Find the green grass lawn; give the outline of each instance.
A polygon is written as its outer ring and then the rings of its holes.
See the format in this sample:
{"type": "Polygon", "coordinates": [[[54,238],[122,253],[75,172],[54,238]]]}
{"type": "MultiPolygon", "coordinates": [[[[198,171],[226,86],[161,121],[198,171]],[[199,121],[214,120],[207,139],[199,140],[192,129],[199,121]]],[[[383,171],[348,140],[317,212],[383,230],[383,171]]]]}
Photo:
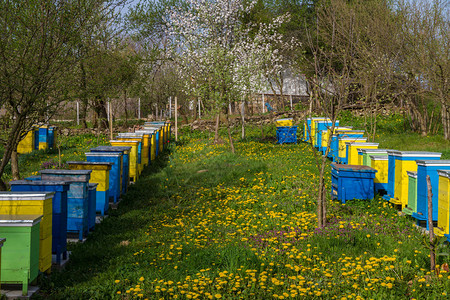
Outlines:
{"type": "MultiPolygon", "coordinates": [[[[178,144],[174,144],[149,167],[115,210],[99,225],[83,244],[70,244],[71,256],[65,271],[53,273],[50,278],[41,278],[41,299],[275,299],[405,299],[446,298],[450,287],[448,274],[443,272],[438,276],[430,276],[428,251],[423,242],[424,238],[414,226],[412,219],[400,215],[387,203],[377,198],[371,201],[350,201],[343,205],[336,201],[328,200],[328,226],[322,230],[317,229],[316,204],[318,173],[312,150],[307,144],[289,145],[275,145],[273,140],[259,140],[260,131],[249,128],[247,139],[235,142],[236,154],[231,154],[227,142],[214,146],[208,133],[185,133],[178,144]]],[[[331,185],[329,165],[326,170],[326,184],[331,185]]],[[[448,262],[447,256],[438,256],[439,265],[448,262]]],[[[271,128],[266,135],[276,136],[271,128]]]]}

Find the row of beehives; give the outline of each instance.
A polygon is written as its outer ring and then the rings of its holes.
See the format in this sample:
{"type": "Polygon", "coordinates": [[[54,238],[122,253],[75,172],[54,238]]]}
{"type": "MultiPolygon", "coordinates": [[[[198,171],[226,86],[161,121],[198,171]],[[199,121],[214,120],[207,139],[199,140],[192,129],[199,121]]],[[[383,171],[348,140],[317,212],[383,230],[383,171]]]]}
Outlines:
{"type": "Polygon", "coordinates": [[[338,120],[332,135],[330,129],[332,122],[325,118],[308,118],[305,127],[303,140],[312,143],[322,154],[326,154],[328,138],[331,133],[331,142],[328,157],[333,161],[332,168],[332,197],[344,202],[353,199],[372,199],[376,193],[382,195],[384,199],[401,207],[402,211],[416,219],[418,224],[425,222],[428,230],[428,192],[426,178],[429,174],[432,188],[432,220],[438,223],[434,230],[437,236],[446,236],[450,241],[450,160],[441,160],[441,153],[418,151],[402,151],[387,149],[378,149],[378,143],[368,143],[363,130],[354,130],[350,127],[340,127],[338,120]]]}
{"type": "Polygon", "coordinates": [[[53,253],[55,259],[54,263],[58,265],[67,258],[67,237],[73,235],[81,241],[95,227],[96,215],[103,215],[108,212],[109,204],[118,202],[121,196],[127,192],[129,183],[137,181],[145,166],[149,165],[168,144],[170,133],[170,122],[146,122],[142,130],[137,130],[133,133],[119,133],[115,139],[110,141],[111,146],[100,146],[92,149],[86,154],[86,161],[68,161],[70,170],[47,169],[39,171],[40,175],[28,177],[24,180],[10,182],[12,192],[0,192],[0,244],[3,245],[0,269],[0,283],[21,283],[24,296],[28,293],[28,284],[36,279],[39,272],[50,272],[53,253]]]}
{"type": "Polygon", "coordinates": [[[55,146],[56,142],[56,137],[57,127],[49,125],[34,125],[33,127],[19,143],[17,147],[17,153],[22,154],[30,153],[34,150],[44,150],[49,148],[51,149],[55,146]]]}

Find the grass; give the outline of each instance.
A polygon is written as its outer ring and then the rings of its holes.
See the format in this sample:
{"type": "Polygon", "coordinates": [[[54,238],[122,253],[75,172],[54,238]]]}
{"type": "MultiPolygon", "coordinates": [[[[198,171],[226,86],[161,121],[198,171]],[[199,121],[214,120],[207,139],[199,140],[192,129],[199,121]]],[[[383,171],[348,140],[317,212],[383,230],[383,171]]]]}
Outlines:
{"type": "MultiPolygon", "coordinates": [[[[318,173],[312,151],[308,145],[276,145],[270,140],[259,141],[260,130],[249,129],[247,140],[235,140],[236,154],[231,154],[227,143],[213,145],[211,137],[207,133],[184,132],[179,143],[174,144],[149,167],[115,210],[94,231],[83,244],[69,244],[72,255],[66,269],[41,278],[41,293],[39,297],[43,299],[255,299],[403,299],[446,298],[450,287],[448,274],[443,271],[437,276],[430,274],[428,252],[423,243],[423,236],[408,217],[402,216],[386,202],[377,198],[371,201],[350,201],[344,205],[328,199],[328,226],[322,230],[317,229],[315,197],[317,193],[318,173]]],[[[330,166],[326,170],[326,184],[330,184],[330,166]]],[[[447,256],[440,256],[438,264],[448,263],[447,256]]]]}

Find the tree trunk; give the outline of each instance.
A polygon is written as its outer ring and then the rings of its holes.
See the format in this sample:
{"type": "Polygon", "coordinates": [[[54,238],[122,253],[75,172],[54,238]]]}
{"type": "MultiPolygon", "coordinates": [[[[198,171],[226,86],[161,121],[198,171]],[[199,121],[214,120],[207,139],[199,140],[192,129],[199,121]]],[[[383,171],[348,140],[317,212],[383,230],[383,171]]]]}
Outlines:
{"type": "Polygon", "coordinates": [[[25,119],[22,114],[17,116],[13,123],[13,127],[8,137],[8,139],[5,145],[4,150],[3,156],[0,165],[0,190],[5,191],[6,189],[6,185],[1,178],[8,163],[10,161],[13,150],[16,150],[20,135],[22,126],[25,119]]]}
{"type": "Polygon", "coordinates": [[[242,102],[241,111],[241,117],[242,121],[241,132],[241,138],[244,139],[245,139],[245,101],[242,102]]]}
{"type": "Polygon", "coordinates": [[[217,114],[216,118],[215,129],[214,144],[217,144],[218,142],[219,137],[218,133],[220,120],[220,110],[217,114]]]}
{"type": "Polygon", "coordinates": [[[87,88],[87,84],[86,73],[83,62],[80,63],[81,75],[81,98],[80,96],[81,104],[80,114],[79,118],[81,122],[83,128],[87,128],[87,120],[86,122],[87,114],[88,103],[87,88]]]}
{"type": "Polygon", "coordinates": [[[11,166],[12,176],[13,180],[20,180],[19,165],[18,160],[18,156],[17,149],[13,149],[12,153],[11,154],[11,166]]]}
{"type": "Polygon", "coordinates": [[[94,103],[94,110],[97,116],[98,124],[98,129],[108,129],[108,114],[105,107],[105,103],[104,99],[100,98],[97,98],[94,103]]]}
{"type": "Polygon", "coordinates": [[[231,150],[232,153],[235,154],[235,150],[233,140],[231,135],[230,122],[228,113],[226,114],[227,124],[227,128],[228,134],[231,150]]]}
{"type": "Polygon", "coordinates": [[[127,103],[127,92],[128,91],[124,90],[124,104],[125,120],[125,126],[128,126],[128,118],[127,103]]]}
{"type": "Polygon", "coordinates": [[[449,110],[450,112],[449,106],[445,103],[446,102],[441,100],[441,116],[443,129],[444,139],[449,140],[450,140],[450,121],[449,110]]]}

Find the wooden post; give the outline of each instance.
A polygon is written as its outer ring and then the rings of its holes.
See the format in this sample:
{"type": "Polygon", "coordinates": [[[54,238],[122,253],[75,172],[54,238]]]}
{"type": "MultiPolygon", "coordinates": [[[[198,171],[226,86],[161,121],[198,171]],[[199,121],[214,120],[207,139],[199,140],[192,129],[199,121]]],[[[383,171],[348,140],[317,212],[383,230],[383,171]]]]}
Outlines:
{"type": "Polygon", "coordinates": [[[79,101],[76,102],[77,117],[77,125],[79,125],[79,101]]]}
{"type": "Polygon", "coordinates": [[[174,101],[175,101],[174,105],[175,103],[175,141],[179,140],[178,139],[178,129],[177,112],[177,97],[176,95],[174,101]]]}
{"type": "Polygon", "coordinates": [[[242,102],[241,111],[242,123],[241,134],[241,138],[244,139],[245,137],[245,101],[242,102]]]}
{"type": "Polygon", "coordinates": [[[107,102],[109,103],[109,117],[110,133],[110,138],[112,141],[113,137],[113,126],[112,109],[112,105],[111,101],[107,102]]]}
{"type": "Polygon", "coordinates": [[[262,113],[266,112],[265,111],[265,105],[264,92],[262,95],[262,113]]]}
{"type": "Polygon", "coordinates": [[[292,96],[293,95],[289,95],[290,99],[290,107],[292,111],[293,109],[292,96]]]}
{"type": "Polygon", "coordinates": [[[426,178],[427,183],[428,193],[428,228],[429,232],[430,248],[430,268],[432,271],[435,270],[436,260],[435,256],[434,241],[434,230],[432,217],[433,209],[432,198],[433,194],[432,193],[432,189],[430,177],[428,174],[426,178]]]}
{"type": "Polygon", "coordinates": [[[170,95],[169,100],[169,119],[171,119],[172,115],[172,100],[171,102],[172,98],[170,95]]]}
{"type": "Polygon", "coordinates": [[[198,109],[199,119],[201,119],[201,101],[202,100],[198,99],[198,109]]]}
{"type": "Polygon", "coordinates": [[[141,117],[141,102],[139,97],[138,99],[138,118],[140,121],[141,117]]]}

